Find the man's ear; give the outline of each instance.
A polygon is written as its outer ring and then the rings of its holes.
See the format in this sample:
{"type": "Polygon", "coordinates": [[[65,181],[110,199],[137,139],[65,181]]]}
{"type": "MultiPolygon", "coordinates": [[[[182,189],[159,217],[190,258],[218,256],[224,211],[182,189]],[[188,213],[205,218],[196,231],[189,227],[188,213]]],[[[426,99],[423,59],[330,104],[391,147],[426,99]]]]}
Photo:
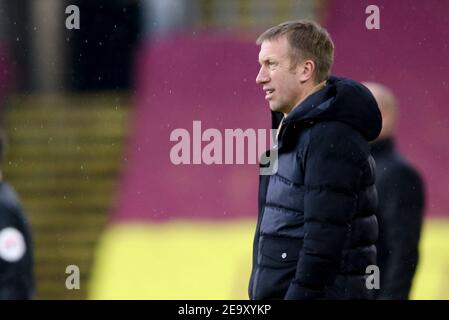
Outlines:
{"type": "Polygon", "coordinates": [[[301,73],[299,74],[300,80],[301,82],[305,82],[312,78],[313,78],[315,71],[316,66],[313,60],[305,60],[304,62],[299,65],[301,66],[299,72],[301,73]]]}

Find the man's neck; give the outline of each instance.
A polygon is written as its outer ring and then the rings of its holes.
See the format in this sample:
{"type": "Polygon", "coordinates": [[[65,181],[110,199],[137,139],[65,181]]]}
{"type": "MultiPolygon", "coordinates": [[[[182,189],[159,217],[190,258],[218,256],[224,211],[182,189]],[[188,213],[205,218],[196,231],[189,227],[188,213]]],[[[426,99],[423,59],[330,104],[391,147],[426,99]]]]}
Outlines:
{"type": "Polygon", "coordinates": [[[313,83],[308,89],[304,90],[304,92],[301,98],[300,99],[289,112],[289,113],[284,113],[284,117],[288,117],[287,116],[292,111],[307,98],[311,95],[325,87],[326,83],[326,80],[322,82],[317,84],[313,83]]]}

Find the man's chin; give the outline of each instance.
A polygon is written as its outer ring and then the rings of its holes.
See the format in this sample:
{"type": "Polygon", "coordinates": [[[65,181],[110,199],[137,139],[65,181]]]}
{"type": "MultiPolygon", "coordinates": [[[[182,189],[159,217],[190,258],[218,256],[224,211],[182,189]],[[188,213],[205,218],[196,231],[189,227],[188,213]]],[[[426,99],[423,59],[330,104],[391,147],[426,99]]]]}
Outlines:
{"type": "Polygon", "coordinates": [[[271,104],[270,102],[269,106],[271,110],[271,111],[278,112],[283,112],[281,107],[277,105],[271,104]]]}
{"type": "Polygon", "coordinates": [[[279,107],[270,101],[268,101],[269,103],[269,108],[273,111],[277,111],[278,108],[279,107]]]}

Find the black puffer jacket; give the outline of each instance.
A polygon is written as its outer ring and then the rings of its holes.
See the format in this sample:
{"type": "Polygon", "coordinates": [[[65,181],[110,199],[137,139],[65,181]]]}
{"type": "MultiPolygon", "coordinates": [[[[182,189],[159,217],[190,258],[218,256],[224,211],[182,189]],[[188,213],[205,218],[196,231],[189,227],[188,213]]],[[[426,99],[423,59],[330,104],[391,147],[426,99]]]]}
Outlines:
{"type": "Polygon", "coordinates": [[[278,137],[278,172],[270,176],[260,176],[259,203],[259,215],[254,242],[253,268],[249,288],[250,299],[369,299],[372,295],[365,282],[367,266],[376,264],[376,250],[375,243],[378,236],[378,227],[376,217],[377,195],[375,187],[375,164],[370,154],[368,142],[377,138],[381,128],[381,116],[374,98],[363,85],[348,79],[331,77],[324,88],[308,97],[285,118],[278,137]]]}

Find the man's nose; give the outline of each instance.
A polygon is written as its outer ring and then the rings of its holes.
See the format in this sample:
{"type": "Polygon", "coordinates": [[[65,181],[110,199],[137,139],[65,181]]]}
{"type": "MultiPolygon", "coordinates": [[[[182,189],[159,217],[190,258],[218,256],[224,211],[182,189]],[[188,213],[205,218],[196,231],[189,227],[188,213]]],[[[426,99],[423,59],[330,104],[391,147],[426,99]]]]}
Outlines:
{"type": "Polygon", "coordinates": [[[261,84],[265,83],[269,81],[269,78],[265,71],[264,73],[264,71],[263,68],[261,68],[256,78],[256,82],[257,84],[261,84]]]}

